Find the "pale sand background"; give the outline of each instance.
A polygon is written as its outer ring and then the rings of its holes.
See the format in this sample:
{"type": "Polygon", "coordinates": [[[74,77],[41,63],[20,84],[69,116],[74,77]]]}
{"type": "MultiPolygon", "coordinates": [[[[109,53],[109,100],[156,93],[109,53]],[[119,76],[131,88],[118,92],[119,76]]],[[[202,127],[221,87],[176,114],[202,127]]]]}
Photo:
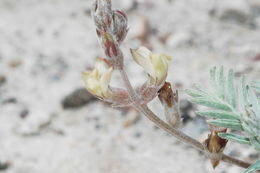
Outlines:
{"type": "MultiPolygon", "coordinates": [[[[223,163],[214,172],[208,160],[198,152],[187,146],[181,144],[161,130],[155,128],[153,124],[143,117],[137,122],[125,129],[124,123],[135,116],[134,112],[114,109],[100,102],[94,101],[79,109],[64,110],[61,105],[62,99],[75,90],[83,86],[80,73],[93,65],[95,57],[103,55],[97,41],[93,24],[89,14],[92,0],[0,0],[0,76],[6,77],[6,82],[0,85],[0,163],[10,162],[10,167],[2,172],[11,173],[198,173],[238,173],[243,171],[239,168],[223,163]]],[[[255,56],[260,53],[260,4],[258,0],[221,0],[217,1],[209,0],[137,0],[135,4],[132,0],[114,0],[116,6],[125,9],[129,17],[130,32],[123,46],[126,56],[127,69],[133,83],[140,84],[145,81],[145,76],[141,69],[130,58],[128,49],[137,47],[143,44],[153,47],[155,52],[164,52],[174,56],[168,80],[179,85],[182,99],[187,99],[182,89],[191,87],[193,83],[198,82],[207,85],[207,72],[213,66],[222,64],[227,68],[232,67],[239,74],[246,73],[250,79],[259,79],[260,71],[260,61],[255,56]],[[142,31],[144,20],[149,20],[149,38],[144,44],[135,37],[142,31]],[[164,42],[159,40],[164,37],[164,42]]],[[[187,113],[195,119],[185,123],[183,129],[195,138],[201,139],[207,134],[204,120],[194,116],[194,109],[187,113]]],[[[259,157],[251,147],[230,143],[225,152],[247,160],[259,157]]],[[[150,104],[156,112],[162,112],[157,100],[150,104]]],[[[113,84],[120,84],[116,74],[113,84]]]]}

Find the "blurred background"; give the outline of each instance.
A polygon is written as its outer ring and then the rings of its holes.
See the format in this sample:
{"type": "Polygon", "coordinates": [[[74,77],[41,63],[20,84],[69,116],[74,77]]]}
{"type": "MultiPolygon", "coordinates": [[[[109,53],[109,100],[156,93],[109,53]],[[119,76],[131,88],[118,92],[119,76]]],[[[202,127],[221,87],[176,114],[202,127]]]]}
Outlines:
{"type": "MultiPolygon", "coordinates": [[[[92,0],[0,0],[0,172],[11,173],[198,173],[240,173],[243,169],[223,163],[213,171],[209,161],[202,154],[190,147],[183,144],[156,127],[144,117],[130,108],[116,109],[96,99],[84,90],[81,78],[81,72],[91,68],[94,64],[95,58],[104,56],[97,40],[93,23],[90,16],[92,0]]],[[[260,0],[113,0],[114,8],[122,9],[128,14],[130,31],[122,47],[124,51],[127,70],[133,84],[137,86],[143,83],[146,79],[145,74],[140,67],[133,62],[129,53],[129,48],[136,48],[143,45],[159,53],[167,53],[173,57],[168,79],[172,83],[180,90],[181,108],[181,113],[184,119],[182,130],[201,141],[208,135],[208,128],[204,119],[195,114],[196,107],[187,101],[188,97],[184,93],[184,88],[191,88],[193,83],[199,83],[208,87],[208,71],[213,66],[224,65],[226,69],[233,68],[237,77],[244,73],[251,79],[259,79],[260,71],[260,0]]],[[[229,142],[225,152],[230,155],[250,162],[260,157],[258,153],[252,148],[229,142]]],[[[154,111],[163,116],[160,103],[156,100],[149,104],[154,111]]],[[[113,78],[113,85],[123,85],[116,73],[113,78]]]]}

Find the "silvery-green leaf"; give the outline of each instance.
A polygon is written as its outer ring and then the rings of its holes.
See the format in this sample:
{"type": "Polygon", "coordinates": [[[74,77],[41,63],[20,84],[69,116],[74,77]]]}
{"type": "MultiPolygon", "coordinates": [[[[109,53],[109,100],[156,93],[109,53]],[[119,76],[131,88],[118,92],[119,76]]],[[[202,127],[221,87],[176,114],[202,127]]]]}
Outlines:
{"type": "Polygon", "coordinates": [[[194,103],[205,106],[221,110],[230,111],[233,109],[227,104],[223,103],[213,100],[209,100],[208,98],[201,97],[199,98],[195,98],[191,100],[194,103]]]}
{"type": "Polygon", "coordinates": [[[251,144],[255,147],[255,149],[260,151],[260,141],[257,139],[258,138],[254,136],[250,136],[250,140],[251,144]]]}
{"type": "Polygon", "coordinates": [[[256,116],[258,116],[259,118],[258,120],[260,120],[260,109],[260,104],[256,95],[253,90],[249,87],[248,89],[248,93],[250,101],[250,103],[252,106],[254,113],[255,111],[256,116]]]}
{"type": "Polygon", "coordinates": [[[215,83],[216,85],[216,69],[218,68],[214,67],[211,69],[210,70],[210,78],[211,84],[213,87],[214,89],[216,87],[215,83]]]}
{"type": "Polygon", "coordinates": [[[201,97],[205,96],[205,94],[198,90],[185,90],[185,92],[189,95],[193,97],[201,97]]]}
{"type": "Polygon", "coordinates": [[[194,84],[194,89],[191,90],[187,89],[189,90],[185,90],[187,94],[188,94],[193,97],[207,97],[209,99],[213,96],[205,89],[201,86],[197,84],[194,84]]]}
{"type": "Polygon", "coordinates": [[[224,99],[225,97],[225,86],[224,71],[224,67],[222,66],[218,75],[217,82],[217,91],[219,98],[224,99]]]}
{"type": "Polygon", "coordinates": [[[229,70],[228,78],[227,83],[228,81],[227,86],[227,92],[228,90],[227,94],[229,102],[235,109],[236,107],[237,102],[236,99],[237,99],[236,96],[236,90],[234,86],[234,77],[233,70],[229,70]]]}
{"type": "Polygon", "coordinates": [[[222,127],[229,128],[234,130],[243,131],[243,129],[241,125],[241,122],[239,120],[229,119],[216,119],[214,120],[208,120],[207,122],[210,124],[222,127]]]}
{"type": "Polygon", "coordinates": [[[257,81],[253,82],[251,86],[258,92],[260,93],[260,81],[257,81]]]}
{"type": "Polygon", "coordinates": [[[224,74],[224,69],[222,66],[219,70],[215,67],[210,70],[210,77],[212,88],[214,90],[208,90],[201,87],[197,85],[194,89],[194,91],[188,92],[192,97],[192,100],[194,103],[202,105],[212,109],[210,110],[197,112],[202,116],[215,119],[207,122],[214,125],[220,126],[246,132],[246,137],[244,137],[232,134],[225,134],[227,138],[234,141],[242,143],[246,143],[251,145],[260,150],[260,86],[260,82],[254,82],[249,85],[247,83],[244,76],[242,77],[238,86],[235,86],[234,75],[233,71],[229,70],[227,78],[224,74]]]}
{"type": "Polygon", "coordinates": [[[208,110],[206,111],[201,111],[195,112],[198,114],[202,116],[209,117],[209,118],[224,119],[237,119],[237,120],[239,119],[239,115],[235,113],[226,111],[216,110],[208,110]]]}
{"type": "Polygon", "coordinates": [[[247,101],[247,91],[245,81],[245,77],[243,76],[240,81],[240,86],[239,90],[240,89],[239,91],[240,95],[240,100],[239,98],[240,102],[242,109],[244,109],[248,102],[247,101]]]}
{"type": "Polygon", "coordinates": [[[258,170],[260,170],[260,160],[257,161],[252,165],[248,168],[246,170],[244,173],[252,173],[258,170]]]}
{"type": "Polygon", "coordinates": [[[230,140],[234,142],[240,143],[242,144],[246,144],[250,145],[251,144],[249,138],[244,137],[239,135],[228,133],[218,133],[218,137],[219,136],[222,138],[230,140]]]}
{"type": "Polygon", "coordinates": [[[208,90],[197,84],[194,84],[194,88],[199,92],[200,92],[202,96],[211,98],[215,98],[214,97],[208,90]]]}

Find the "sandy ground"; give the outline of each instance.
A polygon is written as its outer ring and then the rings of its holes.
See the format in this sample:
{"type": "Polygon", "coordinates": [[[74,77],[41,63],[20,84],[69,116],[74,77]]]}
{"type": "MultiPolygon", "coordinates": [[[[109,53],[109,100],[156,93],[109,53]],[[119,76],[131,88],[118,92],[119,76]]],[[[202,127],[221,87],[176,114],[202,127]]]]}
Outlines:
{"type": "MultiPolygon", "coordinates": [[[[109,105],[94,100],[80,109],[64,109],[61,104],[64,97],[79,88],[84,87],[80,76],[81,72],[93,65],[95,58],[103,55],[96,38],[95,31],[90,15],[91,0],[0,0],[0,79],[0,128],[0,164],[9,163],[9,167],[1,171],[8,173],[135,173],[235,173],[242,172],[242,169],[223,163],[214,172],[208,160],[198,152],[187,146],[182,144],[159,129],[146,119],[142,117],[136,122],[126,127],[127,123],[139,115],[133,111],[112,109],[109,105]]],[[[238,77],[242,73],[247,75],[249,79],[259,79],[260,71],[260,43],[260,4],[258,0],[231,0],[227,1],[199,0],[140,0],[134,1],[130,0],[118,1],[114,0],[115,6],[124,9],[129,16],[130,32],[123,46],[127,70],[133,83],[137,85],[142,84],[145,80],[145,76],[141,68],[136,65],[130,57],[128,49],[144,45],[148,46],[157,52],[164,52],[174,57],[167,80],[179,86],[182,99],[186,99],[183,89],[191,87],[195,82],[207,85],[207,72],[213,65],[223,65],[227,68],[233,67],[238,77]],[[145,38],[139,39],[140,34],[145,38]]],[[[197,117],[183,125],[183,130],[194,137],[200,139],[207,134],[205,121],[197,117]]],[[[249,161],[254,157],[259,157],[254,150],[245,146],[230,143],[225,152],[249,161]]],[[[162,112],[157,100],[149,105],[157,112],[162,112]]],[[[113,84],[120,86],[121,82],[115,74],[113,84]]],[[[194,116],[194,111],[189,111],[190,116],[194,116]]]]}

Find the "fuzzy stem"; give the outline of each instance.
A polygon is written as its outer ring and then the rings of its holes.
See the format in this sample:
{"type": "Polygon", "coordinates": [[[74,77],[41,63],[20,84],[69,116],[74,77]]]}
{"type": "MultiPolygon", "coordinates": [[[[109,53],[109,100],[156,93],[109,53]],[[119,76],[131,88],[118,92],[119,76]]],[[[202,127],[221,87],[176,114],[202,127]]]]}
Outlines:
{"type": "Polygon", "coordinates": [[[139,103],[139,98],[136,93],[132,86],[126,73],[124,69],[124,64],[122,68],[123,69],[119,69],[120,74],[127,89],[127,90],[129,93],[131,100],[136,104],[138,101],[139,103]]]}
{"type": "MultiPolygon", "coordinates": [[[[204,152],[210,158],[217,157],[212,155],[205,149],[204,145],[195,139],[172,127],[166,123],[153,113],[146,104],[142,105],[139,97],[136,92],[133,88],[125,71],[123,60],[123,54],[121,50],[120,51],[120,46],[118,42],[115,38],[117,37],[113,31],[112,33],[111,25],[113,13],[111,9],[111,0],[99,0],[94,4],[92,12],[97,29],[98,29],[104,32],[109,35],[102,35],[106,39],[103,47],[105,51],[108,58],[113,60],[115,68],[119,70],[123,81],[126,87],[134,106],[138,111],[142,113],[151,121],[160,128],[167,132],[186,144],[193,146],[196,149],[204,152]],[[107,36],[113,36],[112,37],[107,36]]],[[[246,168],[251,164],[236,159],[226,155],[220,153],[220,157],[222,161],[242,167],[246,168]]]]}
{"type": "MultiPolygon", "coordinates": [[[[196,149],[205,153],[206,154],[208,153],[205,149],[204,145],[195,139],[176,129],[172,127],[159,118],[158,116],[153,113],[147,105],[142,105],[134,103],[134,105],[138,110],[138,111],[142,113],[151,121],[157,126],[175,137],[180,141],[186,144],[190,145],[196,149]]],[[[248,168],[251,164],[226,155],[222,153],[221,160],[224,162],[239,166],[239,167],[248,168]]],[[[120,72],[121,76],[130,95],[132,98],[132,94],[136,95],[135,91],[134,91],[124,70],[120,70],[120,72]]],[[[213,156],[209,154],[208,157],[212,159],[213,156]]]]}

